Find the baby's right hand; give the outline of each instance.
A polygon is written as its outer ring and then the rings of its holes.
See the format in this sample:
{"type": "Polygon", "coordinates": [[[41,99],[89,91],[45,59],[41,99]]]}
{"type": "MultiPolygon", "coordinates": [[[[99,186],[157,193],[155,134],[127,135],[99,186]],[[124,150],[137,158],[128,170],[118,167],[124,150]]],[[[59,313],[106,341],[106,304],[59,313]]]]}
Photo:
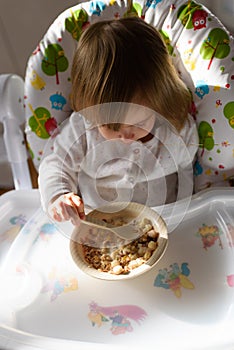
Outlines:
{"type": "Polygon", "coordinates": [[[48,210],[50,217],[59,222],[66,221],[71,219],[71,222],[75,225],[79,225],[81,219],[85,219],[84,206],[84,204],[81,198],[77,195],[71,192],[66,194],[60,195],[52,200],[49,206],[48,210]]]}

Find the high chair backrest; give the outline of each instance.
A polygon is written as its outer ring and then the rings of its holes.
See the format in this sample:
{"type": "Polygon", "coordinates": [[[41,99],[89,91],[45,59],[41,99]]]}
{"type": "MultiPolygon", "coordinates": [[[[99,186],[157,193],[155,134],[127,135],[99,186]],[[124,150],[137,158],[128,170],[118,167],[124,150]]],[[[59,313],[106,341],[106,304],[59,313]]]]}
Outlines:
{"type": "Polygon", "coordinates": [[[204,6],[194,1],[188,0],[117,0],[101,0],[81,3],[63,12],[53,23],[29,59],[25,79],[25,107],[27,123],[26,132],[28,142],[35,165],[37,169],[43,156],[46,143],[61,122],[68,118],[72,111],[69,102],[69,97],[71,90],[71,79],[70,72],[73,53],[81,34],[87,26],[97,21],[108,19],[117,19],[124,16],[138,16],[154,26],[161,32],[179,74],[190,90],[194,101],[192,113],[196,121],[199,135],[199,147],[198,158],[194,168],[196,191],[215,185],[229,186],[234,175],[234,49],[233,38],[216,17],[204,6]]]}

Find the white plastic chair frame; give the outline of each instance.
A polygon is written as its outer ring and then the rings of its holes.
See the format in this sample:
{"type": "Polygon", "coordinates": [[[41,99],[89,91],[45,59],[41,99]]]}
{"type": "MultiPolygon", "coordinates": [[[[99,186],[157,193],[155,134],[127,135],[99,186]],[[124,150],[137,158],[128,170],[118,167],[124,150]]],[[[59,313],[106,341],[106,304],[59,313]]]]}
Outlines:
{"type": "Polygon", "coordinates": [[[15,189],[31,189],[32,187],[31,179],[27,160],[28,156],[25,143],[24,133],[22,130],[25,125],[25,116],[23,103],[24,99],[24,81],[20,76],[13,74],[4,74],[0,76],[0,121],[3,125],[3,136],[8,160],[11,166],[14,184],[15,189]]]}

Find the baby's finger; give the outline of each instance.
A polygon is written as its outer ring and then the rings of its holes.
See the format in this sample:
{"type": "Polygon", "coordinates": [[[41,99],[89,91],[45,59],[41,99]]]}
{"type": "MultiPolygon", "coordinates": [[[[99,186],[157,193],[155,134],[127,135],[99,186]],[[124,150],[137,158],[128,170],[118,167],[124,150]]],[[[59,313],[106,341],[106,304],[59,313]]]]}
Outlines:
{"type": "Polygon", "coordinates": [[[64,217],[66,220],[70,220],[71,218],[71,222],[75,225],[79,225],[80,223],[80,219],[78,211],[78,209],[71,200],[66,200],[66,203],[62,202],[61,205],[62,210],[64,217]]]}
{"type": "Polygon", "coordinates": [[[71,223],[75,226],[79,226],[80,224],[80,217],[77,215],[73,217],[71,217],[71,223]]]}
{"type": "Polygon", "coordinates": [[[69,219],[75,215],[79,215],[76,213],[76,209],[73,207],[72,202],[66,199],[66,202],[61,202],[60,205],[62,215],[65,221],[66,220],[71,220],[69,219]]]}
{"type": "Polygon", "coordinates": [[[86,218],[85,213],[83,210],[81,211],[80,212],[80,208],[78,208],[79,214],[80,219],[85,220],[85,216],[86,218]]]}
{"type": "Polygon", "coordinates": [[[85,219],[84,204],[82,199],[76,195],[73,195],[71,198],[77,209],[78,213],[78,215],[79,215],[81,219],[85,219]]]}
{"type": "Polygon", "coordinates": [[[56,221],[61,222],[62,220],[62,218],[60,214],[58,213],[56,208],[55,207],[51,209],[52,214],[52,218],[56,221]]]}

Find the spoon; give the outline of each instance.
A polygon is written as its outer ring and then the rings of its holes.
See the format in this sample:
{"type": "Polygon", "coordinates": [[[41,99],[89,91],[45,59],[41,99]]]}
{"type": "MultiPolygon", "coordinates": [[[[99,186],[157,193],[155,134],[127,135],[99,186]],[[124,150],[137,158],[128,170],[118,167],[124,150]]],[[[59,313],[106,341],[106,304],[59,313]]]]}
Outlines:
{"type": "Polygon", "coordinates": [[[100,231],[101,230],[102,232],[107,234],[111,232],[113,235],[113,233],[121,239],[128,240],[133,240],[137,238],[143,234],[143,233],[140,228],[136,228],[136,226],[130,224],[126,224],[118,227],[108,224],[102,220],[92,217],[88,217],[87,220],[81,220],[80,224],[78,228],[79,232],[81,232],[86,229],[89,228],[100,231]]]}

